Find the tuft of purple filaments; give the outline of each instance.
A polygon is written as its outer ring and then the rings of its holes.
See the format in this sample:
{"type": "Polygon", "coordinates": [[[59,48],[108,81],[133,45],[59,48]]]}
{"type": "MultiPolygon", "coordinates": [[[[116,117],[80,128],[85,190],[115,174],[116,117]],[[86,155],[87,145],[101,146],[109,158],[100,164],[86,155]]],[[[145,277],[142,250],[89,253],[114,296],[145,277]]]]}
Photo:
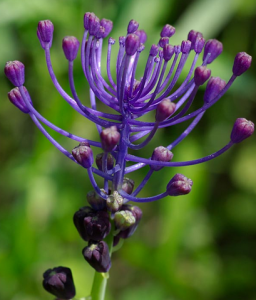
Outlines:
{"type": "MultiPolygon", "coordinates": [[[[223,47],[219,41],[213,40],[205,41],[202,34],[193,30],[189,32],[187,40],[182,41],[181,45],[170,45],[171,36],[175,33],[175,28],[166,24],[160,34],[159,42],[150,47],[143,75],[139,80],[136,70],[139,58],[142,52],[146,52],[144,44],[147,38],[145,31],[138,29],[139,25],[134,19],[129,23],[126,35],[119,38],[119,49],[115,64],[115,74],[110,70],[114,59],[111,54],[115,41],[112,37],[108,38],[107,57],[107,80],[103,78],[101,60],[104,41],[111,31],[113,25],[111,21],[106,19],[101,20],[92,13],[86,13],[84,17],[84,33],[81,43],[81,53],[82,69],[90,87],[90,106],[83,105],[76,92],[73,76],[73,65],[79,49],[80,43],[75,37],[64,37],[63,42],[63,50],[68,63],[69,82],[72,96],[68,95],[63,89],[56,78],[52,65],[50,53],[53,35],[53,24],[48,20],[39,22],[37,34],[42,47],[45,53],[46,63],[54,86],[65,101],[80,114],[96,124],[101,141],[93,141],[72,134],[58,127],[47,120],[35,109],[28,92],[24,86],[24,65],[17,61],[7,63],[5,70],[6,75],[17,88],[9,92],[9,97],[13,104],[29,115],[38,128],[55,147],[70,159],[86,168],[92,185],[96,193],[107,201],[109,192],[109,182],[112,183],[112,193],[115,191],[124,198],[124,203],[129,201],[140,202],[156,201],[168,195],[176,195],[167,189],[163,193],[150,197],[141,198],[136,196],[147,183],[154,171],[158,171],[163,167],[187,166],[202,163],[213,159],[228,150],[237,141],[231,139],[223,148],[214,153],[199,159],[179,162],[171,161],[173,155],[171,151],[193,130],[208,109],[220,99],[231,86],[237,77],[246,71],[250,67],[251,57],[244,52],[238,53],[235,59],[232,75],[227,84],[219,78],[210,77],[211,72],[207,67],[221,54],[223,47]],[[151,158],[144,158],[129,154],[129,149],[136,150],[143,148],[153,139],[157,129],[171,126],[190,120],[191,122],[183,133],[175,140],[154,151],[151,158]],[[45,130],[42,123],[57,132],[82,144],[83,153],[76,156],[65,149],[45,130]],[[149,165],[149,170],[146,176],[131,194],[127,194],[122,188],[125,175],[149,165]],[[201,107],[193,112],[187,113],[195,98],[198,88],[209,80],[206,87],[205,99],[201,107]],[[103,148],[101,169],[92,166],[93,154],[90,146],[103,148]],[[193,60],[186,78],[178,88],[174,89],[189,56],[193,56],[193,60]],[[100,101],[113,110],[113,113],[105,113],[97,110],[96,99],[100,101]],[[144,122],[137,119],[155,110],[155,122],[144,122]],[[104,190],[100,189],[94,178],[94,173],[104,179],[104,190]],[[113,156],[114,162],[110,170],[107,166],[109,153],[113,156]],[[196,68],[201,51],[204,51],[202,63],[196,68]],[[141,143],[133,143],[147,135],[141,143]],[[127,161],[135,163],[127,168],[127,161]],[[86,152],[86,157],[81,157],[86,152]]],[[[247,137],[251,135],[254,127],[253,123],[244,119],[247,123],[243,128],[247,137]]]]}

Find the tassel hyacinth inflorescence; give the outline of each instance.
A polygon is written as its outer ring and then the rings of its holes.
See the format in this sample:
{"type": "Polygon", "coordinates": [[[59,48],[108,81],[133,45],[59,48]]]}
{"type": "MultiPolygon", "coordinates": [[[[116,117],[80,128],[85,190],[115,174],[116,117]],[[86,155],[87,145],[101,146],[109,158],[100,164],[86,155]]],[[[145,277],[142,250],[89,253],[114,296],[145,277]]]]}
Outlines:
{"type": "Polygon", "coordinates": [[[207,110],[221,98],[231,86],[237,77],[243,74],[251,65],[251,56],[244,52],[238,53],[235,58],[231,77],[227,83],[219,77],[211,77],[209,66],[221,53],[223,49],[222,43],[213,39],[205,42],[202,33],[191,30],[188,34],[187,40],[182,41],[180,45],[172,45],[171,38],[175,33],[175,28],[167,24],[162,28],[159,41],[151,46],[149,52],[145,50],[146,34],[144,30],[139,29],[139,23],[134,20],[129,21],[126,35],[119,37],[119,49],[115,64],[115,72],[110,68],[113,63],[112,50],[116,41],[111,37],[106,39],[113,27],[112,21],[105,19],[100,20],[95,14],[87,12],[84,16],[84,33],[81,43],[81,61],[84,75],[90,86],[90,104],[81,103],[76,91],[73,76],[73,65],[78,53],[80,42],[74,37],[64,37],[62,46],[67,61],[71,96],[61,87],[55,75],[51,61],[50,50],[52,45],[54,26],[49,20],[39,22],[37,32],[40,43],[45,53],[46,62],[53,84],[63,99],[80,114],[96,124],[100,137],[98,141],[89,140],[70,133],[47,121],[35,108],[25,85],[24,65],[19,61],[7,62],[4,73],[16,87],[8,94],[10,101],[23,112],[28,114],[39,129],[56,148],[74,162],[85,168],[94,190],[87,195],[90,206],[81,208],[74,216],[74,223],[80,235],[89,244],[83,251],[84,258],[99,272],[107,272],[111,265],[109,244],[102,240],[109,235],[114,236],[114,246],[120,240],[131,236],[135,231],[142,216],[140,208],[126,203],[131,201],[139,203],[154,201],[170,196],[185,195],[191,191],[192,181],[181,174],[177,174],[166,183],[166,191],[158,195],[143,198],[137,196],[149,180],[154,171],[159,171],[164,167],[187,166],[202,163],[213,159],[228,150],[233,144],[238,143],[251,135],[254,130],[254,124],[243,118],[237,119],[228,142],[221,150],[202,158],[183,162],[173,161],[176,146],[195,128],[207,110]],[[159,128],[170,127],[191,120],[187,128],[176,140],[166,142],[153,150],[151,158],[145,158],[129,154],[129,149],[136,150],[143,148],[151,141],[159,128]],[[79,143],[71,152],[63,148],[47,131],[43,125],[79,143]],[[134,191],[134,182],[126,175],[144,167],[148,167],[148,173],[134,191]],[[199,87],[206,83],[204,99],[200,108],[187,114],[194,100],[199,87]],[[107,42],[107,79],[102,77],[101,64],[103,41],[107,42]],[[179,87],[174,89],[189,56],[193,56],[193,61],[185,79],[179,87]],[[142,52],[146,52],[147,59],[143,75],[138,80],[137,67],[138,61],[142,52]],[[155,111],[155,120],[151,122],[143,122],[138,118],[151,112],[155,111]],[[97,108],[96,99],[112,109],[112,113],[101,112],[97,108]],[[94,159],[92,147],[102,148],[103,152],[96,157],[97,168],[93,167],[94,159]],[[101,188],[96,182],[94,175],[100,176],[103,180],[101,188]],[[199,63],[199,56],[202,51],[203,60],[199,63]],[[147,136],[142,142],[134,143],[145,136],[147,136]],[[127,161],[135,163],[127,168],[127,161]]]}

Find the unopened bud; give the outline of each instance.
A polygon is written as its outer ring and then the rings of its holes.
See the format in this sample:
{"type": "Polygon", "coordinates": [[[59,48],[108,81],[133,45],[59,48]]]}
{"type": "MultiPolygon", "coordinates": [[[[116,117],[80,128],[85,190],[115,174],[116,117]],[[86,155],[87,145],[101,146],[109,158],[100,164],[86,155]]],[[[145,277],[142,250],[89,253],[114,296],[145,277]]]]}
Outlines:
{"type": "Polygon", "coordinates": [[[245,52],[241,52],[237,54],[234,61],[233,69],[233,73],[235,76],[239,76],[241,75],[250,68],[252,60],[252,57],[245,52]]]}
{"type": "Polygon", "coordinates": [[[163,28],[160,34],[161,37],[169,37],[169,38],[174,35],[176,30],[175,29],[174,27],[168,24],[166,24],[163,28]]]}
{"type": "Polygon", "coordinates": [[[204,101],[207,103],[211,102],[215,97],[219,95],[219,93],[223,90],[226,85],[226,82],[220,78],[218,77],[211,77],[207,84],[204,96],[204,101]]]}
{"type": "Polygon", "coordinates": [[[116,191],[114,191],[113,194],[109,195],[106,201],[107,202],[107,206],[108,210],[112,212],[113,213],[117,212],[121,207],[123,204],[123,197],[116,191]]]}
{"type": "Polygon", "coordinates": [[[126,37],[125,44],[125,50],[127,55],[130,56],[134,55],[136,52],[140,44],[140,39],[138,35],[134,34],[130,34],[126,37]]]}
{"type": "Polygon", "coordinates": [[[80,164],[85,168],[89,168],[92,166],[93,162],[93,154],[92,150],[87,142],[82,142],[76,147],[72,150],[72,154],[73,156],[79,164],[80,164]]]}
{"type": "MultiPolygon", "coordinates": [[[[17,87],[13,89],[8,93],[8,97],[11,102],[19,109],[24,113],[29,113],[30,110],[28,108],[22,97],[18,87],[17,87]]],[[[26,96],[31,105],[32,103],[32,102],[29,94],[25,86],[20,87],[23,88],[24,92],[26,96]]]]}
{"type": "Polygon", "coordinates": [[[13,85],[19,87],[23,85],[25,81],[25,68],[24,64],[19,61],[8,61],[5,66],[4,70],[6,77],[10,80],[13,85]]]}
{"type": "MultiPolygon", "coordinates": [[[[96,160],[96,164],[99,170],[103,171],[103,161],[104,153],[99,153],[98,155],[97,153],[96,160]]],[[[111,170],[113,168],[114,164],[114,160],[113,156],[109,153],[107,155],[107,170],[111,170]]]]}
{"type": "Polygon", "coordinates": [[[154,56],[153,57],[157,55],[158,53],[159,47],[157,45],[153,44],[151,47],[150,52],[150,56],[154,56]]]}
{"type": "Polygon", "coordinates": [[[120,134],[117,129],[116,126],[112,126],[103,130],[102,131],[100,135],[101,138],[102,148],[105,152],[109,152],[113,150],[114,148],[118,143],[120,139],[120,134]]]}
{"type": "Polygon", "coordinates": [[[172,57],[174,53],[174,51],[175,51],[173,46],[169,44],[166,44],[163,48],[163,57],[165,61],[169,61],[172,57]]]}
{"type": "Polygon", "coordinates": [[[203,37],[202,33],[198,32],[194,30],[191,30],[188,35],[188,40],[191,41],[191,49],[195,49],[195,44],[197,39],[199,38],[203,38],[203,37]]]}
{"type": "Polygon", "coordinates": [[[65,56],[68,61],[72,61],[76,58],[78,51],[80,43],[79,42],[77,38],[73,36],[68,36],[64,38],[62,42],[62,46],[65,56]]]}
{"type": "MultiPolygon", "coordinates": [[[[89,191],[87,194],[87,200],[90,205],[91,205],[94,210],[102,210],[106,208],[106,200],[101,197],[93,190],[94,191],[89,191]]],[[[105,190],[103,189],[101,189],[101,192],[105,194],[106,194],[105,190]]]]}
{"type": "Polygon", "coordinates": [[[136,30],[135,32],[135,36],[136,35],[139,37],[140,43],[144,44],[145,43],[147,39],[147,35],[145,31],[143,30],[136,30]]]}
{"type": "Polygon", "coordinates": [[[122,186],[122,190],[126,192],[127,194],[131,194],[134,188],[134,181],[128,178],[126,178],[124,177],[122,186]]]}
{"type": "Polygon", "coordinates": [[[188,40],[184,40],[186,41],[182,41],[181,48],[181,52],[184,54],[190,53],[189,52],[191,49],[191,42],[188,40]]]}
{"type": "Polygon", "coordinates": [[[157,105],[155,119],[158,123],[159,122],[163,121],[172,115],[175,111],[176,106],[175,103],[171,102],[170,99],[166,98],[165,98],[157,105]]]}
{"type": "Polygon", "coordinates": [[[165,48],[163,47],[169,43],[169,38],[167,37],[161,37],[159,41],[159,45],[161,48],[165,48]]]}
{"type": "Polygon", "coordinates": [[[239,118],[235,121],[231,134],[231,141],[235,143],[239,143],[243,141],[245,139],[249,137],[253,134],[254,130],[254,123],[244,118],[239,118]]]}
{"type": "Polygon", "coordinates": [[[38,24],[37,31],[37,35],[41,45],[44,50],[47,43],[48,46],[49,44],[49,48],[51,47],[53,36],[54,27],[53,23],[49,20],[43,20],[45,21],[40,21],[38,24]]]}
{"type": "Polygon", "coordinates": [[[113,26],[113,22],[110,20],[104,18],[100,20],[100,25],[105,29],[104,33],[102,37],[103,38],[107,37],[112,30],[113,26]]]}
{"type": "Polygon", "coordinates": [[[170,181],[167,186],[167,191],[168,195],[172,196],[176,196],[188,194],[191,190],[191,188],[193,184],[192,180],[188,178],[181,174],[176,174],[170,181]]]}
{"type": "Polygon", "coordinates": [[[95,36],[97,33],[99,29],[100,25],[100,21],[99,19],[95,14],[91,13],[89,16],[88,21],[88,26],[89,34],[93,36],[95,36]]]}
{"type": "Polygon", "coordinates": [[[223,50],[223,46],[221,42],[215,39],[210,39],[212,40],[208,40],[205,45],[204,52],[203,61],[205,60],[208,55],[209,55],[207,62],[207,64],[209,64],[214,60],[221,54],[223,50]]]}
{"type": "Polygon", "coordinates": [[[129,34],[133,33],[138,29],[139,25],[140,24],[136,21],[132,19],[129,23],[128,25],[127,32],[129,34]]]}
{"type": "Polygon", "coordinates": [[[209,78],[211,74],[211,70],[209,69],[205,66],[200,66],[196,68],[194,74],[194,80],[196,85],[199,86],[204,84],[209,78]]]}
{"type": "MultiPolygon", "coordinates": [[[[173,153],[169,150],[166,148],[162,146],[158,146],[160,147],[155,148],[151,157],[151,160],[163,162],[169,162],[171,161],[173,157],[173,153]]],[[[151,164],[151,169],[155,170],[153,171],[158,171],[163,168],[162,166],[152,165],[151,164]]]]}

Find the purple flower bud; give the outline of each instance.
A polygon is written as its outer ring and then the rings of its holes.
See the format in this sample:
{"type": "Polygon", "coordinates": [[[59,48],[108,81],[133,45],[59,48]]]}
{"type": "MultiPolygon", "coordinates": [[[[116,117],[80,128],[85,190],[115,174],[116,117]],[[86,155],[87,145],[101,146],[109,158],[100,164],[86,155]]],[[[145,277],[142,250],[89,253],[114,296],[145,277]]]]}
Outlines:
{"type": "Polygon", "coordinates": [[[126,40],[125,36],[121,36],[119,37],[119,41],[120,47],[121,45],[124,46],[125,44],[125,40],[126,40]]]}
{"type": "Polygon", "coordinates": [[[175,111],[176,106],[175,103],[171,102],[170,99],[166,98],[165,98],[157,105],[155,118],[157,122],[159,122],[163,121],[172,115],[175,111]]]}
{"type": "Polygon", "coordinates": [[[175,54],[179,54],[181,51],[181,46],[180,45],[176,45],[175,44],[174,49],[175,54]]]}
{"type": "Polygon", "coordinates": [[[40,21],[38,24],[37,31],[37,35],[41,45],[44,50],[47,43],[48,45],[49,43],[49,47],[51,47],[53,36],[54,27],[53,23],[49,20],[43,20],[45,21],[40,21]]]}
{"type": "Polygon", "coordinates": [[[115,44],[116,41],[114,41],[116,40],[110,37],[108,41],[108,43],[112,45],[115,44]]]}
{"type": "MultiPolygon", "coordinates": [[[[102,198],[101,198],[94,190],[87,193],[87,200],[90,205],[91,205],[94,210],[104,210],[106,207],[106,200],[102,198]]],[[[106,194],[106,193],[104,189],[101,189],[101,193],[102,192],[106,194]]]]}
{"type": "Polygon", "coordinates": [[[116,191],[114,191],[113,194],[109,195],[109,196],[106,202],[107,202],[107,206],[108,210],[112,212],[113,213],[117,212],[120,209],[123,204],[123,197],[116,191]]]}
{"type": "Polygon", "coordinates": [[[129,34],[133,33],[138,29],[139,25],[140,24],[136,21],[132,19],[129,23],[127,29],[127,34],[129,34]]]}
{"type": "Polygon", "coordinates": [[[235,76],[239,76],[241,75],[250,68],[252,60],[252,57],[245,52],[241,52],[237,54],[234,61],[233,69],[233,73],[235,76]]]}
{"type": "Polygon", "coordinates": [[[76,58],[78,51],[80,43],[79,42],[77,38],[73,36],[68,36],[64,38],[62,42],[62,46],[65,56],[68,61],[72,61],[76,58]]]}
{"type": "Polygon", "coordinates": [[[142,42],[143,44],[145,43],[147,39],[147,35],[145,31],[143,30],[136,30],[134,34],[138,36],[141,44],[142,42]]]}
{"type": "Polygon", "coordinates": [[[172,196],[176,196],[188,194],[191,190],[191,188],[193,184],[192,180],[188,178],[181,174],[176,174],[170,181],[167,186],[167,191],[168,195],[172,196]]]}
{"type": "Polygon", "coordinates": [[[201,53],[204,47],[205,41],[205,39],[201,37],[198,36],[195,41],[194,48],[194,49],[197,54],[201,53]]]}
{"type": "Polygon", "coordinates": [[[158,53],[159,47],[157,45],[153,44],[151,47],[150,52],[150,56],[154,56],[153,57],[157,55],[158,53]]]}
{"type": "Polygon", "coordinates": [[[89,34],[93,36],[95,36],[97,33],[99,29],[100,25],[100,20],[96,15],[92,13],[92,14],[89,15],[88,22],[88,26],[89,34]]]}
{"type": "Polygon", "coordinates": [[[89,241],[91,240],[96,241],[100,241],[104,239],[109,233],[111,228],[111,224],[109,219],[109,215],[107,211],[99,210],[101,211],[96,211],[91,208],[87,206],[81,208],[75,213],[73,218],[74,224],[78,231],[80,235],[85,241],[89,241]]]}
{"type": "Polygon", "coordinates": [[[231,134],[231,141],[234,143],[239,143],[243,141],[245,139],[249,137],[253,134],[254,130],[254,123],[244,118],[239,118],[235,121],[231,134]]]}
{"type": "Polygon", "coordinates": [[[109,152],[113,150],[114,148],[118,143],[120,139],[120,134],[117,130],[117,128],[116,126],[112,126],[110,127],[105,129],[101,132],[100,136],[102,145],[102,149],[106,152],[109,152]]]}
{"type": "Polygon", "coordinates": [[[174,51],[175,51],[173,46],[169,44],[166,44],[163,48],[163,57],[165,61],[169,61],[172,57],[174,53],[174,51]]]}
{"type": "Polygon", "coordinates": [[[19,87],[23,85],[25,81],[25,66],[19,61],[8,61],[5,66],[4,70],[6,77],[10,80],[13,85],[19,87]]]}
{"type": "Polygon", "coordinates": [[[105,31],[102,37],[103,38],[107,37],[112,30],[113,26],[113,22],[110,20],[104,18],[100,20],[100,24],[103,28],[104,26],[105,31]]]}
{"type": "Polygon", "coordinates": [[[208,103],[214,99],[223,89],[226,85],[226,82],[220,78],[218,77],[211,77],[207,84],[204,96],[204,100],[207,104],[208,103]]]}
{"type": "Polygon", "coordinates": [[[114,216],[114,220],[116,228],[121,230],[125,230],[132,226],[136,223],[136,220],[133,214],[128,210],[123,210],[116,212],[114,216]]]}
{"type": "Polygon", "coordinates": [[[167,37],[163,37],[162,38],[161,37],[159,41],[159,45],[161,48],[165,48],[163,47],[169,43],[169,38],[167,37]]]}
{"type": "MultiPolygon", "coordinates": [[[[97,153],[96,160],[96,164],[99,170],[103,171],[103,165],[102,161],[103,159],[104,153],[99,153],[98,155],[97,153]]],[[[113,156],[109,153],[107,155],[107,170],[111,170],[113,168],[114,164],[114,160],[113,156]]]]}
{"type": "MultiPolygon", "coordinates": [[[[151,160],[163,162],[169,162],[171,161],[173,157],[173,153],[169,150],[166,148],[162,146],[158,146],[160,147],[155,148],[151,157],[151,160]]],[[[155,170],[153,171],[158,171],[163,168],[162,166],[152,165],[151,164],[151,169],[155,170]]]]}
{"type": "Polygon", "coordinates": [[[98,242],[100,243],[91,243],[86,247],[83,249],[82,253],[86,261],[98,272],[104,273],[108,272],[111,266],[111,260],[109,252],[108,245],[103,241],[98,242]]]}
{"type": "Polygon", "coordinates": [[[188,40],[184,40],[186,41],[182,41],[181,48],[181,52],[184,54],[190,53],[189,52],[191,49],[191,42],[188,40]]]}
{"type": "Polygon", "coordinates": [[[95,38],[98,39],[104,38],[103,37],[105,34],[105,28],[101,26],[100,26],[98,31],[95,35],[95,38]]]}
{"type": "Polygon", "coordinates": [[[142,212],[140,208],[136,206],[128,205],[123,205],[121,209],[126,211],[130,211],[133,215],[136,221],[135,220],[135,224],[124,230],[122,230],[115,236],[118,238],[126,239],[133,235],[136,230],[139,223],[142,217],[142,212]]]}
{"type": "Polygon", "coordinates": [[[72,154],[73,156],[79,164],[80,164],[85,168],[89,168],[92,166],[93,162],[93,153],[91,147],[90,149],[89,143],[83,142],[76,147],[72,150],[72,154]]]}
{"type": "Polygon", "coordinates": [[[90,12],[86,12],[84,15],[84,27],[87,31],[89,28],[89,18],[91,15],[95,16],[95,14],[90,12]]]}
{"type": "Polygon", "coordinates": [[[134,55],[135,54],[137,50],[140,45],[140,39],[138,35],[134,34],[129,34],[126,39],[125,42],[125,50],[127,55],[130,56],[134,55]]]}
{"type": "MultiPolygon", "coordinates": [[[[8,97],[11,102],[19,109],[24,113],[29,113],[29,110],[21,95],[18,87],[17,87],[13,89],[8,93],[8,97]]],[[[25,86],[22,86],[23,89],[25,93],[26,97],[31,104],[32,104],[32,102],[29,94],[25,86]]]]}
{"type": "Polygon", "coordinates": [[[200,66],[196,68],[194,74],[194,80],[196,85],[199,86],[204,84],[209,78],[211,74],[211,70],[209,69],[205,66],[200,66]]]}
{"type": "Polygon", "coordinates": [[[63,299],[70,299],[74,297],[76,293],[74,284],[71,270],[69,268],[63,267],[56,267],[52,269],[48,269],[43,275],[43,286],[45,290],[58,298],[63,299]]]}
{"type": "Polygon", "coordinates": [[[221,54],[223,50],[223,46],[221,42],[215,39],[210,39],[212,40],[208,40],[205,45],[204,52],[203,61],[205,60],[208,54],[209,54],[209,57],[207,61],[207,64],[209,64],[214,60],[221,54]]]}
{"type": "Polygon", "coordinates": [[[161,37],[169,37],[169,38],[174,35],[176,30],[175,29],[174,27],[168,24],[166,24],[163,28],[160,34],[161,37]]]}
{"type": "Polygon", "coordinates": [[[126,192],[127,194],[131,194],[134,188],[134,181],[128,178],[124,177],[122,186],[122,190],[126,192]]]}
{"type": "Polygon", "coordinates": [[[203,37],[202,33],[198,32],[194,30],[191,30],[188,34],[188,40],[191,41],[191,49],[195,49],[195,44],[197,39],[199,38],[203,38],[203,37]]]}

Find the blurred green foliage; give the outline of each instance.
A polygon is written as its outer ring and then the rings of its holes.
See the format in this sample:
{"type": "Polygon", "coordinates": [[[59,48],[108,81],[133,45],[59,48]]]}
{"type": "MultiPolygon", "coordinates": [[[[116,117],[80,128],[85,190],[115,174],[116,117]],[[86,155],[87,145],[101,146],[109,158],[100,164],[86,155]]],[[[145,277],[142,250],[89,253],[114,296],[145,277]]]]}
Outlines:
{"type": "MultiPolygon", "coordinates": [[[[256,141],[254,137],[236,146],[214,161],[205,164],[186,168],[164,169],[155,174],[141,195],[148,196],[162,192],[167,182],[175,173],[180,172],[193,179],[194,185],[190,195],[173,199],[167,198],[155,203],[141,205],[144,217],[135,235],[124,243],[122,249],[114,254],[107,295],[107,300],[225,300],[256,300],[256,294],[256,141]]],[[[41,287],[42,274],[47,268],[62,265],[70,267],[73,272],[79,298],[89,294],[94,273],[83,259],[81,253],[84,243],[79,237],[72,223],[73,212],[85,204],[86,193],[91,189],[87,175],[84,171],[56,151],[34,126],[28,116],[24,115],[9,103],[6,94],[12,87],[1,71],[0,132],[1,192],[0,217],[0,299],[27,300],[52,299],[41,287]]],[[[212,75],[228,80],[230,75],[234,56],[238,51],[246,51],[256,58],[256,0],[129,0],[96,0],[92,1],[72,0],[0,0],[0,65],[2,69],[7,60],[21,60],[26,66],[26,85],[38,110],[48,119],[67,130],[90,139],[98,139],[95,127],[69,108],[53,88],[44,61],[44,55],[36,36],[36,28],[39,20],[51,19],[55,26],[52,54],[53,65],[57,76],[64,89],[68,91],[67,64],[61,49],[62,36],[74,35],[81,39],[83,31],[83,14],[87,11],[94,11],[98,16],[112,19],[114,23],[113,38],[125,34],[128,21],[134,17],[148,33],[147,48],[157,41],[162,26],[166,23],[173,24],[177,30],[172,43],[178,43],[187,36],[189,29],[199,30],[208,38],[218,38],[224,43],[224,52],[212,65],[212,75]]],[[[199,158],[220,149],[227,141],[236,117],[245,117],[256,122],[256,70],[254,60],[252,67],[245,75],[238,79],[221,101],[209,110],[195,130],[174,152],[176,161],[199,158]]],[[[161,130],[146,149],[138,151],[139,156],[149,157],[154,147],[167,144],[181,133],[188,124],[180,124],[173,128],[161,130]]],[[[85,80],[78,59],[75,65],[75,78],[77,89],[84,103],[88,103],[88,85],[85,80]]],[[[51,132],[54,137],[70,151],[76,144],[51,132]]],[[[147,170],[142,169],[133,174],[136,184],[140,182],[147,170]]],[[[194,107],[202,105],[203,87],[199,92],[194,107]]],[[[146,58],[145,53],[139,68],[141,75],[146,58]]],[[[188,62],[183,79],[189,66],[188,62]]],[[[99,104],[101,110],[106,109],[99,104]]]]}

